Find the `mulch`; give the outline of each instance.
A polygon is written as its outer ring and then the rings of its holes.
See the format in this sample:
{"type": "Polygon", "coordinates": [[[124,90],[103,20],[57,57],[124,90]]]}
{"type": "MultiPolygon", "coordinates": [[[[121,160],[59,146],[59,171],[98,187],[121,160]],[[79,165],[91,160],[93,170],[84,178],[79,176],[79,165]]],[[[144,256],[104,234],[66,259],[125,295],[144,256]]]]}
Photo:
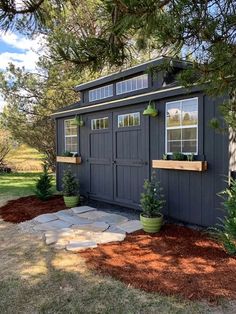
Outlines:
{"type": "Polygon", "coordinates": [[[79,254],[85,258],[87,266],[91,269],[99,273],[111,276],[133,287],[149,292],[157,292],[164,295],[178,295],[187,299],[194,300],[199,300],[203,299],[213,303],[217,302],[220,298],[232,299],[236,299],[236,258],[228,256],[220,245],[209,239],[207,235],[201,232],[185,227],[172,224],[164,226],[160,233],[151,235],[141,231],[136,232],[127,236],[123,242],[106,244],[99,245],[97,248],[84,251],[79,254]]]}
{"type": "Polygon", "coordinates": [[[35,217],[42,214],[51,213],[66,209],[62,196],[52,196],[49,200],[45,201],[41,201],[35,196],[27,196],[29,197],[24,197],[14,200],[10,201],[4,206],[0,207],[0,215],[3,220],[7,222],[16,223],[24,222],[24,221],[33,219],[35,217]]]}

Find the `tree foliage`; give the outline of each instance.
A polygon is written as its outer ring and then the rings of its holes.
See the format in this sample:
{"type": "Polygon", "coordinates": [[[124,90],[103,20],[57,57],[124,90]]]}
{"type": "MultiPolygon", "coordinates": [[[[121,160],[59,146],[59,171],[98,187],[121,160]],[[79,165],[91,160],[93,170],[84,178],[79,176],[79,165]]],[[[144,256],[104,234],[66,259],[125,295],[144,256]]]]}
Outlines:
{"type": "Polygon", "coordinates": [[[62,181],[63,185],[62,184],[63,190],[63,195],[68,197],[69,196],[79,196],[79,184],[76,179],[74,175],[73,176],[72,172],[70,168],[65,171],[64,172],[64,173],[62,181]]]}
{"type": "Polygon", "coordinates": [[[52,191],[52,176],[49,174],[48,169],[49,171],[47,163],[44,163],[43,166],[43,172],[39,177],[36,183],[35,192],[36,195],[39,199],[44,201],[48,199],[52,196],[53,192],[52,191]]]}
{"type": "Polygon", "coordinates": [[[236,182],[235,180],[231,180],[231,187],[226,189],[221,194],[221,195],[224,199],[223,205],[226,213],[225,217],[223,219],[219,219],[219,222],[216,227],[212,228],[209,229],[210,235],[220,243],[224,246],[225,249],[228,254],[235,255],[236,253],[236,182]]]}
{"type": "Polygon", "coordinates": [[[2,115],[2,120],[4,124],[10,131],[13,137],[20,142],[25,143],[34,148],[45,155],[47,162],[53,170],[55,166],[55,122],[50,116],[55,110],[78,100],[78,96],[73,89],[80,79],[71,67],[63,65],[55,65],[44,60],[39,63],[41,72],[33,73],[29,73],[24,70],[11,65],[7,71],[0,74],[0,91],[3,95],[7,104],[2,115]]]}
{"type": "Polygon", "coordinates": [[[13,140],[11,136],[10,132],[2,128],[0,128],[0,167],[5,165],[6,164],[6,160],[5,160],[7,156],[11,150],[13,145],[13,140]]]}

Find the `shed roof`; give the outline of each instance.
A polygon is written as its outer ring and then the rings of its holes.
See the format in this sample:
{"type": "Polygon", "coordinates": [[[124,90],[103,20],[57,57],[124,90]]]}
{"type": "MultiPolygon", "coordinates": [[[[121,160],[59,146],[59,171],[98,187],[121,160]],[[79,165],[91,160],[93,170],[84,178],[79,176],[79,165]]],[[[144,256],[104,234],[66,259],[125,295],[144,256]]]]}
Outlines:
{"type": "Polygon", "coordinates": [[[148,67],[149,65],[152,66],[157,66],[167,61],[171,61],[173,64],[173,66],[182,68],[187,66],[187,65],[191,64],[191,62],[183,60],[176,59],[166,56],[161,56],[159,57],[148,61],[129,68],[128,69],[113,73],[106,76],[101,77],[97,79],[77,85],[75,88],[76,91],[82,91],[90,88],[108,83],[134,74],[145,71],[148,67]]]}

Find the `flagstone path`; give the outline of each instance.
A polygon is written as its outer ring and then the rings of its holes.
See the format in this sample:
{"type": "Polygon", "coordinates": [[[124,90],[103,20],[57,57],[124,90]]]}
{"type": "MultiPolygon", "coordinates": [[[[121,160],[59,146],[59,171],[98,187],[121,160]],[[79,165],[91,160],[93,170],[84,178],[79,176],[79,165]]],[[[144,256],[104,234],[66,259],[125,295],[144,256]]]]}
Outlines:
{"type": "Polygon", "coordinates": [[[130,233],[142,229],[139,220],[130,220],[126,217],[122,215],[103,211],[89,206],[81,206],[56,212],[52,214],[46,214],[38,216],[32,220],[33,224],[33,229],[37,232],[41,232],[47,245],[51,245],[56,249],[65,249],[72,252],[77,252],[89,248],[94,248],[99,244],[112,242],[115,241],[122,241],[126,238],[126,233],[130,233]]]}

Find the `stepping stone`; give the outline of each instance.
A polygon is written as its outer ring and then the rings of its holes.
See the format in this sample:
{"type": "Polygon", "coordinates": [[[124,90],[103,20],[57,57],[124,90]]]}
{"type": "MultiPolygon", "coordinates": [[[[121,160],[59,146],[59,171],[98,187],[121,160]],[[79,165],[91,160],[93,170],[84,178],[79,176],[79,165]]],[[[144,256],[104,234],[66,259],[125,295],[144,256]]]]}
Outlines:
{"type": "Polygon", "coordinates": [[[92,237],[92,240],[97,242],[98,243],[102,244],[112,242],[123,241],[125,239],[126,235],[127,234],[117,233],[108,232],[106,231],[107,232],[102,232],[98,234],[94,234],[92,237]]]}
{"type": "Polygon", "coordinates": [[[118,225],[118,227],[128,233],[131,233],[138,230],[142,229],[142,228],[141,224],[139,220],[131,220],[129,221],[118,225]]]}
{"type": "Polygon", "coordinates": [[[82,250],[88,249],[89,248],[93,248],[97,247],[97,243],[96,242],[88,241],[81,242],[79,241],[69,241],[71,242],[67,245],[66,246],[66,250],[69,251],[74,252],[78,252],[82,250]]]}
{"type": "Polygon", "coordinates": [[[125,234],[126,234],[126,231],[125,231],[121,229],[117,226],[115,225],[111,225],[108,229],[104,231],[104,233],[108,232],[112,233],[125,234]]]}
{"type": "Polygon", "coordinates": [[[71,226],[73,224],[60,220],[54,220],[49,222],[37,225],[34,228],[34,230],[41,231],[56,230],[66,228],[71,226]]]}
{"type": "Polygon", "coordinates": [[[78,225],[83,224],[88,224],[92,222],[90,221],[89,220],[85,218],[81,218],[75,215],[73,215],[65,213],[59,213],[61,212],[57,213],[57,217],[61,220],[65,221],[72,224],[78,225]]]}
{"type": "Polygon", "coordinates": [[[36,222],[41,223],[45,223],[55,220],[57,220],[57,216],[54,214],[52,214],[48,213],[50,214],[46,214],[40,215],[38,216],[33,219],[36,222]]]}
{"type": "Polygon", "coordinates": [[[79,217],[86,218],[94,221],[104,216],[109,215],[109,213],[102,211],[90,211],[85,213],[79,214],[79,217]]]}
{"type": "Polygon", "coordinates": [[[81,206],[77,207],[71,208],[71,211],[75,214],[80,214],[91,211],[96,211],[96,209],[92,207],[86,206],[81,206]]]}
{"type": "Polygon", "coordinates": [[[55,235],[49,235],[51,236],[46,236],[46,240],[45,241],[47,245],[50,245],[56,243],[58,241],[58,237],[55,235]]]}
{"type": "Polygon", "coordinates": [[[128,218],[125,217],[117,214],[109,214],[105,215],[95,220],[98,221],[103,221],[111,225],[114,225],[123,223],[128,221],[128,218]]]}
{"type": "Polygon", "coordinates": [[[80,226],[74,226],[77,228],[81,230],[84,230],[94,232],[99,232],[99,231],[101,232],[107,230],[109,228],[109,224],[108,224],[104,222],[94,222],[94,223],[82,225],[80,226]]]}

